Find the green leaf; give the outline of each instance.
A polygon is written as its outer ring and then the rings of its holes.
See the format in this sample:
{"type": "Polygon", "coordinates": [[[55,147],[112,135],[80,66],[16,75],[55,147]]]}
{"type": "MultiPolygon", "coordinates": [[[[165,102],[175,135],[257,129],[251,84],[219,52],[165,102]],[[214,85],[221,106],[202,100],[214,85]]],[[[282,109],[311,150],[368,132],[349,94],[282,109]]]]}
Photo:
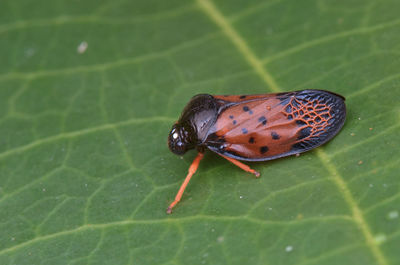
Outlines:
{"type": "Polygon", "coordinates": [[[393,265],[400,263],[400,180],[398,131],[400,126],[400,38],[399,1],[371,1],[311,1],[179,0],[86,1],[2,0],[0,7],[0,264],[275,264],[363,264],[393,265]],[[198,93],[225,94],[250,94],[297,90],[307,88],[330,90],[346,96],[348,115],[344,129],[328,144],[300,156],[250,164],[263,175],[258,180],[208,151],[172,216],[165,214],[166,207],[173,199],[196,152],[190,152],[181,159],[169,152],[165,142],[171,126],[190,97],[198,93]]]}

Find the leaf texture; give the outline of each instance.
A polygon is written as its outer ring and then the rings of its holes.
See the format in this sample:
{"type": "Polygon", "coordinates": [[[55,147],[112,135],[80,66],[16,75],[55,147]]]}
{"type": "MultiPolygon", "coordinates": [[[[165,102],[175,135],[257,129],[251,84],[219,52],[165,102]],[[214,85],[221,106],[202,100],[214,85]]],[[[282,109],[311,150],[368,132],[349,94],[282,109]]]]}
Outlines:
{"type": "Polygon", "coordinates": [[[398,1],[310,1],[179,0],[87,1],[19,1],[3,0],[0,7],[0,264],[263,264],[286,265],[337,264],[394,265],[400,263],[400,181],[399,177],[400,79],[400,26],[398,1]],[[263,175],[257,180],[209,151],[173,214],[167,217],[165,210],[174,197],[195,154],[191,152],[181,159],[169,152],[166,141],[169,130],[188,100],[197,93],[224,94],[251,94],[297,90],[307,88],[324,89],[345,95],[348,112],[347,121],[341,133],[326,145],[297,157],[250,164],[263,175]]]}

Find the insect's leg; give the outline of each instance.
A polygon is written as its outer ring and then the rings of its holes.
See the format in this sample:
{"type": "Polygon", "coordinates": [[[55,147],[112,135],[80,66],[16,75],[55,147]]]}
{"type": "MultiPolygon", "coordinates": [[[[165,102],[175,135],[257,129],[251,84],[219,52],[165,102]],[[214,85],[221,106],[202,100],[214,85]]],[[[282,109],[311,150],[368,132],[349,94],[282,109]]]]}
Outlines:
{"type": "Polygon", "coordinates": [[[260,175],[261,174],[257,171],[256,171],[245,164],[244,164],[237,160],[223,155],[219,154],[221,156],[237,166],[245,171],[253,174],[258,178],[260,175]]]}
{"type": "Polygon", "coordinates": [[[204,155],[204,153],[200,152],[199,152],[189,168],[188,173],[176,196],[174,201],[171,203],[167,209],[167,213],[169,214],[172,213],[172,208],[180,201],[184,191],[190,180],[192,176],[196,171],[200,163],[200,162],[204,155]]]}

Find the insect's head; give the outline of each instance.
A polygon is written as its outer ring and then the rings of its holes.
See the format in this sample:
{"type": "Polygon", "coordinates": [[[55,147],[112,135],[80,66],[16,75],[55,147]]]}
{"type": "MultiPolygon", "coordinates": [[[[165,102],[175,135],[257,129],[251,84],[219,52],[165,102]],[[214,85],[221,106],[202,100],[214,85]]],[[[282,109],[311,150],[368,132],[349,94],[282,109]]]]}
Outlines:
{"type": "Polygon", "coordinates": [[[192,136],[189,129],[184,127],[188,127],[187,126],[183,126],[178,123],[177,123],[173,125],[173,126],[170,133],[169,134],[168,141],[168,145],[171,151],[176,154],[178,155],[182,155],[192,148],[194,148],[194,146],[191,140],[191,136],[192,136]]]}

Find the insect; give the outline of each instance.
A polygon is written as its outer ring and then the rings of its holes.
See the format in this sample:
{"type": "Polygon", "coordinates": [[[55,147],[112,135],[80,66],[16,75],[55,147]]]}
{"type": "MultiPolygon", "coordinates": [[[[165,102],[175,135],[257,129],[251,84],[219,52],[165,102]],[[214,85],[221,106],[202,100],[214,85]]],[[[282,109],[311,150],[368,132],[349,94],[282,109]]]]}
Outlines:
{"type": "Polygon", "coordinates": [[[188,173],[174,200],[167,209],[167,213],[171,213],[173,208],[181,199],[183,193],[192,176],[197,169],[206,149],[211,150],[244,170],[259,177],[260,173],[237,160],[252,161],[264,161],[301,153],[322,145],[334,137],[340,130],[344,124],[346,115],[345,98],[332,92],[320,90],[302,90],[292,92],[252,95],[218,95],[200,94],[193,97],[184,109],[179,119],[173,126],[168,137],[168,144],[171,151],[178,155],[182,155],[191,149],[197,148],[198,154],[189,168],[188,173]]]}

